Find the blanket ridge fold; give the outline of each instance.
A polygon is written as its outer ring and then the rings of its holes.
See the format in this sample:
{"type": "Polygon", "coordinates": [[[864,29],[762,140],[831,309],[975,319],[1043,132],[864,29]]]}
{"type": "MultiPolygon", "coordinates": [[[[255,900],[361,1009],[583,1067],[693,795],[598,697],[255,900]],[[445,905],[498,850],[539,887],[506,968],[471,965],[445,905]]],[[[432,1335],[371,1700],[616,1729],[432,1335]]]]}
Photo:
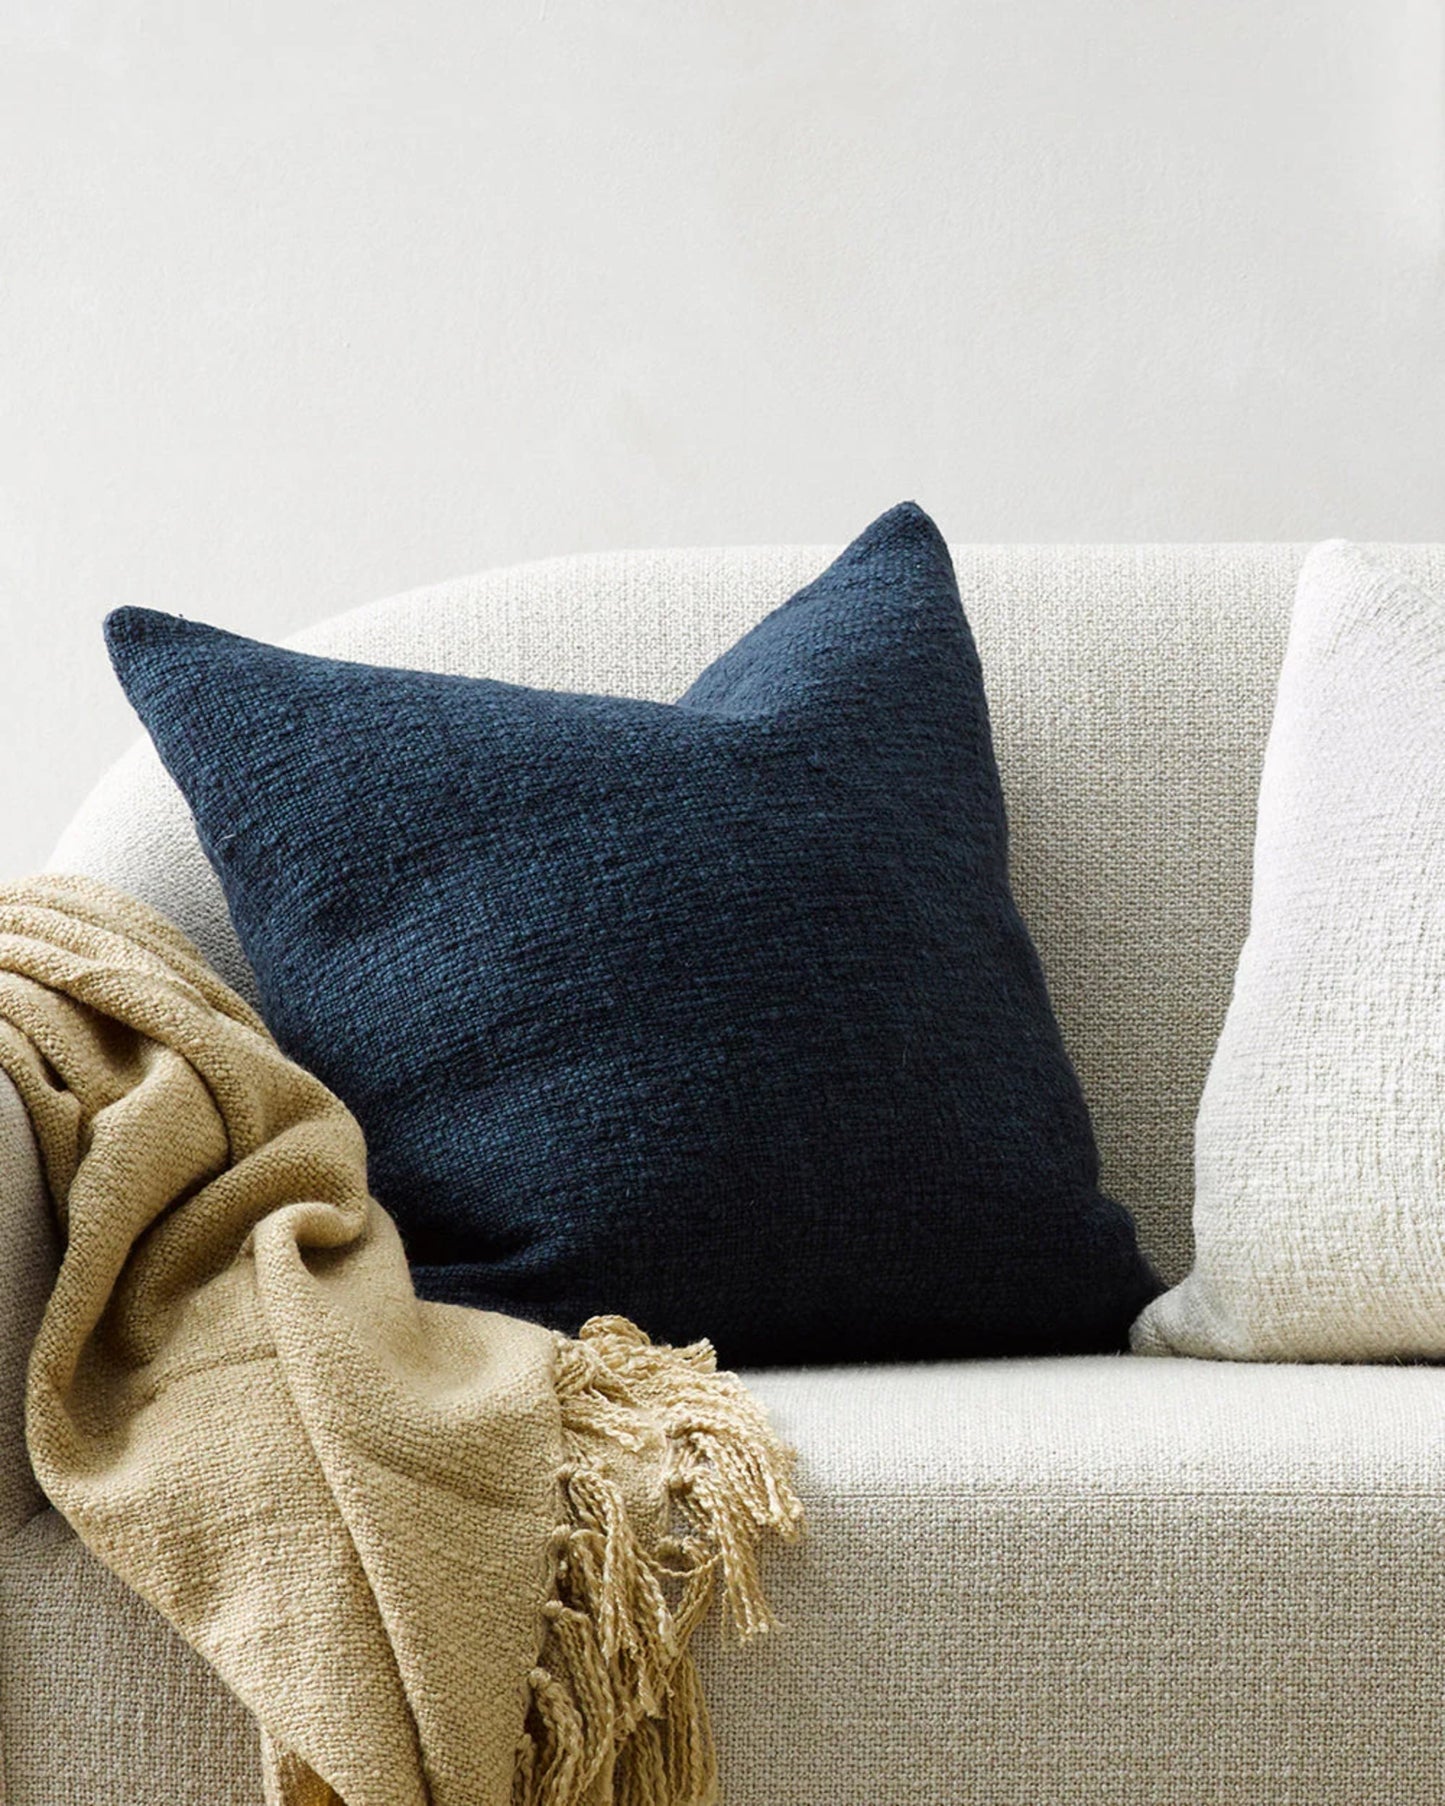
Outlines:
{"type": "Polygon", "coordinates": [[[689,1639],[719,1592],[741,1639],[770,1628],[757,1565],[762,1541],[795,1539],[802,1523],[787,1451],[737,1377],[718,1371],[710,1346],[660,1347],[623,1318],[593,1318],[575,1339],[505,1316],[418,1301],[395,1226],[367,1191],[363,1137],[342,1102],[282,1054],[259,1019],[176,929],[145,905],[88,879],[49,876],[0,887],[0,1063],[28,1110],[65,1247],[30,1361],[26,1437],[39,1483],[84,1541],[209,1661],[260,1723],[264,1795],[272,1806],[702,1806],[717,1796],[716,1759],[689,1639]]]}

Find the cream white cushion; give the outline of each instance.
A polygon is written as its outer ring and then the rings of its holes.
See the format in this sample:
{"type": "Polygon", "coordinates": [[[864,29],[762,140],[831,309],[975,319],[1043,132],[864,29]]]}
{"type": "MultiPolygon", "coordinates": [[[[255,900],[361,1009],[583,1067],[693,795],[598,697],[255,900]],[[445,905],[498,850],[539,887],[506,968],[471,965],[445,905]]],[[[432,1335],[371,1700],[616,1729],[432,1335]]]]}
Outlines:
{"type": "Polygon", "coordinates": [[[1336,541],[1314,550],[1302,573],[1263,772],[1254,861],[1251,926],[1199,1113],[1196,1135],[1195,1265],[1188,1278],[1146,1310],[1133,1335],[1138,1351],[1273,1360],[1348,1361],[1445,1356],[1445,603],[1354,548],[1336,541]]]}

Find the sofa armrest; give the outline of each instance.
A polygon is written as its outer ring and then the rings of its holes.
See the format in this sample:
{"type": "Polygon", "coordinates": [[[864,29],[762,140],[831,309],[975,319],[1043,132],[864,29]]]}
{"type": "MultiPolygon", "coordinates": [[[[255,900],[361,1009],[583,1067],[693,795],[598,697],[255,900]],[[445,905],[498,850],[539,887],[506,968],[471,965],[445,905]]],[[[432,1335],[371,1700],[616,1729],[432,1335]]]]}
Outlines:
{"type": "Polygon", "coordinates": [[[39,1157],[26,1110],[11,1080],[0,1070],[0,1535],[11,1535],[43,1506],[44,1498],[32,1472],[25,1441],[25,1388],[29,1355],[59,1264],[58,1236],[39,1157]]]}

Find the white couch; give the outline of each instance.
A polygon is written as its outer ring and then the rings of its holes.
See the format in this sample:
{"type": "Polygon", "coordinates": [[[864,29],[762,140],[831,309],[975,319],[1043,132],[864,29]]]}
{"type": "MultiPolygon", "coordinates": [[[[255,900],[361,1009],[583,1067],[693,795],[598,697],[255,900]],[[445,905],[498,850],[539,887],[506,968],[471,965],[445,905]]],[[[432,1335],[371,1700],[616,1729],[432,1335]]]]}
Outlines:
{"type": "MultiPolygon", "coordinates": [[[[770,1564],[783,1633],[761,1649],[706,1648],[728,1806],[1440,1806],[1445,1776],[1445,1373],[1431,1368],[1260,1367],[1115,1357],[767,1373],[752,1378],[797,1447],[812,1529],[806,1548],[770,1564]]],[[[1135,1210],[1146,1245],[1170,1280],[1188,1263],[1191,1121],[1246,922],[1255,784],[1301,547],[957,548],[961,589],[981,646],[1013,827],[1015,881],[1096,1120],[1108,1186],[1135,1210]]],[[[158,1618],[107,1575],[38,1494],[25,1457],[20,1403],[27,1346],[53,1270],[53,1238],[23,1115],[10,1092],[0,1096],[0,1528],[0,1748],[7,1806],[257,1806],[254,1735],[244,1713],[158,1618]]],[[[638,553],[541,563],[452,583],[359,610],[298,637],[308,650],[565,687],[670,697],[739,632],[823,565],[826,548],[638,553]]],[[[246,989],[247,973],[177,795],[144,745],[101,781],[51,861],[112,880],[151,900],[192,933],[227,976],[246,989]]],[[[1445,588],[1445,547],[1384,548],[1420,580],[1445,588]]]]}

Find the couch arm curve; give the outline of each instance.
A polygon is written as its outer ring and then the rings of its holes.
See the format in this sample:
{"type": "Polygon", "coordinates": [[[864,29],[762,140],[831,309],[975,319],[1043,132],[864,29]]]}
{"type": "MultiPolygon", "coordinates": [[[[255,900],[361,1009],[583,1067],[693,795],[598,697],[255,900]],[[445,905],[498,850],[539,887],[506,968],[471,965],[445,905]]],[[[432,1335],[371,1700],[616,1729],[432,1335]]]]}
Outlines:
{"type": "Polygon", "coordinates": [[[45,1504],[32,1470],[25,1443],[25,1388],[29,1354],[59,1266],[58,1236],[37,1149],[25,1108],[9,1077],[0,1070],[0,1535],[11,1536],[45,1504]]]}

